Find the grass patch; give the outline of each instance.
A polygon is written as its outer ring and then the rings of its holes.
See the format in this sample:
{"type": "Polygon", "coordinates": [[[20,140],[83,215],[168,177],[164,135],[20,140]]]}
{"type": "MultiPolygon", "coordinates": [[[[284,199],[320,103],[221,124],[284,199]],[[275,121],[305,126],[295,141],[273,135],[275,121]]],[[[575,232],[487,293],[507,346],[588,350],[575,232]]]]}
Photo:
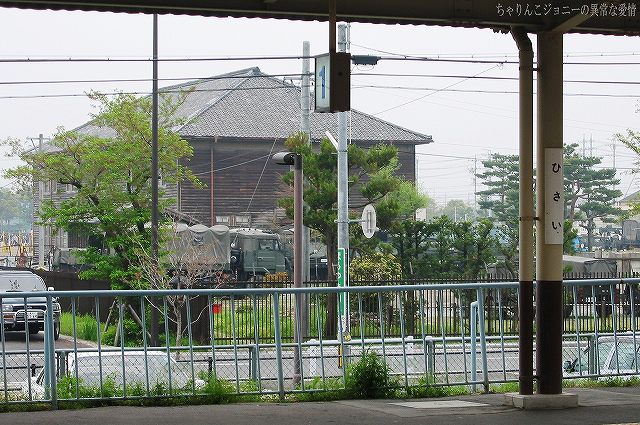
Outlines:
{"type": "Polygon", "coordinates": [[[435,398],[451,396],[466,395],[471,393],[465,385],[449,386],[437,385],[435,378],[427,375],[418,379],[415,385],[410,386],[406,390],[406,397],[411,398],[435,398]]]}
{"type": "Polygon", "coordinates": [[[613,377],[597,379],[597,380],[585,378],[586,379],[581,379],[563,380],[563,387],[568,388],[587,388],[610,387],[625,387],[640,386],[640,377],[632,376],[634,377],[613,377]]]}
{"type": "Polygon", "coordinates": [[[305,392],[294,393],[296,401],[304,402],[323,401],[330,401],[343,399],[347,398],[346,391],[342,384],[341,378],[324,378],[317,377],[312,380],[305,383],[305,392]]]}
{"type": "Polygon", "coordinates": [[[494,384],[490,385],[490,393],[515,393],[519,392],[519,382],[504,382],[506,383],[494,384]]]}

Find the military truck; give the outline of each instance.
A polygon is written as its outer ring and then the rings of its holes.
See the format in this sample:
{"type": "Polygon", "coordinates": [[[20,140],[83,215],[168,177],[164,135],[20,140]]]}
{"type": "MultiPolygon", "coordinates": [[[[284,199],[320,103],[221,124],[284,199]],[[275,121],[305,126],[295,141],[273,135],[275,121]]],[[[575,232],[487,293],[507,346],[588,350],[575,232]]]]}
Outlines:
{"type": "Polygon", "coordinates": [[[231,270],[238,281],[260,281],[268,274],[284,273],[291,274],[291,262],[287,255],[287,251],[283,242],[277,234],[260,229],[248,228],[234,228],[230,230],[231,270]]]}
{"type": "MultiPolygon", "coordinates": [[[[280,273],[291,274],[290,250],[286,250],[286,245],[279,235],[265,230],[250,228],[230,228],[225,225],[215,225],[210,227],[200,224],[190,226],[183,223],[178,223],[173,226],[173,237],[168,238],[163,248],[167,254],[165,258],[166,266],[173,270],[188,267],[197,267],[205,276],[215,277],[217,281],[232,282],[261,281],[266,275],[280,273]]],[[[53,266],[55,270],[66,271],[78,271],[85,269],[88,265],[80,264],[76,254],[78,249],[56,250],[58,255],[54,257],[53,266]]],[[[208,280],[204,279],[202,284],[207,284],[208,280]]]]}

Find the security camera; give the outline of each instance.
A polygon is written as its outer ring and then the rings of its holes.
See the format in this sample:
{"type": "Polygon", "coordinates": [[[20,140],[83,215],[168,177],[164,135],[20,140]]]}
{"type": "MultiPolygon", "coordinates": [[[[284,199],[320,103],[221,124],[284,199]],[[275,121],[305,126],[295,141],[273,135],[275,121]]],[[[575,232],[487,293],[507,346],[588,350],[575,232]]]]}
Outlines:
{"type": "Polygon", "coordinates": [[[295,163],[295,156],[296,154],[292,152],[280,152],[273,155],[272,158],[277,164],[286,165],[294,165],[295,163]]]}

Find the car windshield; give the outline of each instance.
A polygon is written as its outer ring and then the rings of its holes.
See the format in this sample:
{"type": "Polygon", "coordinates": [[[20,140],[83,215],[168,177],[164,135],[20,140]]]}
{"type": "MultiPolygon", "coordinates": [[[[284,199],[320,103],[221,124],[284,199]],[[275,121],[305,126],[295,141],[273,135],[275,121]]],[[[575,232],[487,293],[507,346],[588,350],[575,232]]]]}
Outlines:
{"type": "Polygon", "coordinates": [[[635,370],[636,366],[639,346],[635,346],[633,341],[622,340],[618,342],[617,348],[618,348],[616,357],[615,352],[611,360],[609,369],[614,370],[635,370]]]}
{"type": "Polygon", "coordinates": [[[603,342],[598,342],[598,360],[599,370],[605,369],[610,351],[613,347],[613,342],[607,341],[603,342]]]}

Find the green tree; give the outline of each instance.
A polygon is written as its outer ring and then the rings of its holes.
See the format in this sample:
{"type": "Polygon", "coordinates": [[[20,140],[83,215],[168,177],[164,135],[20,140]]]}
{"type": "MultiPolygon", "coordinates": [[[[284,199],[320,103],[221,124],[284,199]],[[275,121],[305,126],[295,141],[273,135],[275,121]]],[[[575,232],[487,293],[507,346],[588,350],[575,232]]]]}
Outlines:
{"type": "MultiPolygon", "coordinates": [[[[74,187],[74,196],[58,200],[43,202],[39,215],[44,222],[56,229],[81,229],[88,234],[102,238],[115,255],[102,255],[94,249],[86,252],[84,261],[94,266],[82,276],[110,280],[113,288],[132,287],[148,287],[148,282],[143,279],[137,254],[138,248],[150,246],[150,230],[144,225],[150,221],[151,201],[151,99],[122,94],[112,98],[95,93],[89,96],[99,104],[98,111],[92,117],[90,131],[68,131],[60,128],[44,152],[29,150],[14,141],[5,141],[26,164],[7,171],[6,176],[28,184],[38,181],[47,181],[74,187]]],[[[180,96],[176,102],[164,98],[161,106],[158,146],[159,171],[168,185],[188,178],[195,184],[200,183],[179,161],[191,157],[192,150],[188,143],[170,129],[179,123],[173,114],[184,98],[180,96]]],[[[161,211],[171,203],[160,191],[159,207],[161,211]]]]}
{"type": "Polygon", "coordinates": [[[397,279],[401,276],[401,266],[393,255],[381,253],[375,253],[354,258],[350,264],[350,276],[353,281],[389,281],[397,279]]]}
{"type": "MultiPolygon", "coordinates": [[[[625,134],[621,133],[616,134],[616,138],[620,141],[637,156],[634,161],[634,168],[630,171],[635,174],[640,173],[640,131],[636,131],[631,129],[628,129],[625,134]]],[[[640,202],[634,202],[632,206],[630,213],[632,215],[640,214],[640,202]]],[[[637,112],[640,112],[639,108],[637,112]]]]}
{"type": "Polygon", "coordinates": [[[427,250],[429,246],[429,239],[433,230],[433,226],[430,226],[426,221],[402,220],[394,223],[389,232],[390,245],[400,263],[403,277],[410,278],[424,277],[423,273],[428,269],[427,264],[427,250]]]}
{"type": "Polygon", "coordinates": [[[573,255],[577,252],[574,245],[574,241],[578,234],[577,230],[573,227],[573,223],[569,220],[565,219],[564,223],[563,232],[563,254],[573,255]]]}
{"type": "Polygon", "coordinates": [[[488,219],[485,219],[475,222],[466,221],[454,223],[454,238],[453,247],[455,250],[455,261],[458,266],[457,269],[462,272],[462,277],[469,279],[478,279],[481,275],[485,274],[486,266],[494,261],[496,240],[492,233],[494,227],[492,222],[488,219]]]}
{"type": "MultiPolygon", "coordinates": [[[[427,197],[418,193],[414,185],[396,174],[399,167],[396,147],[382,143],[366,150],[350,143],[348,151],[350,209],[353,217],[358,215],[357,211],[369,203],[376,204],[377,226],[380,230],[388,230],[395,221],[412,217],[417,208],[424,207],[428,201],[427,197]]],[[[304,192],[305,209],[304,214],[305,225],[318,231],[327,247],[327,255],[330,281],[335,278],[333,265],[337,257],[337,227],[335,222],[337,218],[337,163],[334,149],[328,140],[322,140],[318,149],[313,149],[302,132],[289,137],[285,144],[289,150],[303,155],[303,169],[306,182],[304,192]]],[[[288,216],[293,219],[293,197],[284,197],[279,200],[279,204],[285,207],[288,216]]],[[[293,186],[293,172],[283,175],[283,182],[293,186]]],[[[357,239],[350,241],[353,249],[358,250],[358,245],[365,242],[357,239]]],[[[372,238],[374,244],[379,243],[377,239],[372,238]]]]}
{"type": "Polygon", "coordinates": [[[613,204],[616,198],[622,196],[622,192],[614,188],[620,183],[616,176],[616,170],[612,168],[596,168],[603,162],[601,157],[584,157],[577,151],[578,144],[568,144],[564,148],[565,217],[572,222],[578,222],[578,225],[586,230],[588,235],[587,246],[590,251],[593,244],[593,234],[596,227],[595,220],[614,221],[623,212],[613,204]]]}
{"type": "Polygon", "coordinates": [[[516,266],[518,255],[519,236],[518,231],[519,201],[519,155],[503,155],[495,153],[491,155],[489,159],[482,161],[483,171],[476,175],[487,189],[477,192],[480,197],[479,206],[483,209],[491,211],[491,218],[495,223],[497,238],[497,248],[499,255],[498,267],[503,267],[513,276],[517,274],[516,266]]]}
{"type": "Polygon", "coordinates": [[[445,215],[455,222],[468,221],[472,221],[476,219],[477,213],[475,209],[470,205],[466,203],[460,199],[452,199],[447,202],[447,204],[438,209],[437,215],[445,215]]]}
{"type": "MultiPolygon", "coordinates": [[[[386,144],[380,144],[368,149],[361,148],[351,143],[348,147],[348,156],[350,209],[357,211],[369,203],[375,204],[377,215],[377,227],[382,230],[388,229],[394,221],[412,216],[417,208],[425,206],[428,198],[419,194],[413,185],[397,175],[399,165],[396,147],[386,144]]],[[[303,155],[303,169],[306,183],[303,196],[305,201],[304,222],[306,226],[319,232],[322,237],[322,241],[327,247],[328,272],[330,281],[335,279],[334,263],[337,258],[337,227],[335,222],[337,218],[337,163],[334,148],[328,140],[321,140],[318,150],[312,147],[304,133],[298,133],[288,138],[284,144],[291,151],[303,155]]],[[[332,336],[336,334],[336,296],[330,296],[328,303],[328,315],[331,319],[326,322],[325,335],[332,336]]],[[[379,242],[376,238],[365,242],[361,237],[349,241],[354,250],[361,252],[371,252],[379,242]]],[[[293,197],[284,197],[279,200],[279,204],[285,208],[288,216],[293,219],[293,197]]],[[[283,182],[293,186],[293,172],[283,175],[283,182]]]]}
{"type": "Polygon", "coordinates": [[[32,199],[33,191],[20,187],[12,189],[6,188],[0,188],[0,224],[3,230],[13,231],[18,230],[27,230],[31,229],[33,205],[32,199]]]}
{"type": "Polygon", "coordinates": [[[477,192],[480,199],[478,203],[480,208],[491,212],[493,218],[498,221],[504,223],[510,223],[517,221],[519,204],[519,159],[518,155],[504,155],[496,153],[490,156],[487,160],[482,160],[483,170],[479,173],[475,175],[487,189],[477,192]]]}

